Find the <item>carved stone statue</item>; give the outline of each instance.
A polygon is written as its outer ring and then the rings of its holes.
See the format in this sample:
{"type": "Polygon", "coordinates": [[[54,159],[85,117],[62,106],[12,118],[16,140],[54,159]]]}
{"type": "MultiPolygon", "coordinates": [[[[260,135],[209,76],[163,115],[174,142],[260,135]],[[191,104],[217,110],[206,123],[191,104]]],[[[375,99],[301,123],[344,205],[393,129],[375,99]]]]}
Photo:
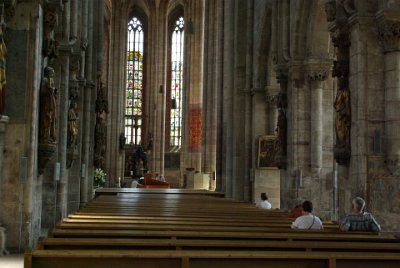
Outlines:
{"type": "Polygon", "coordinates": [[[98,83],[96,105],[95,109],[96,113],[95,137],[94,154],[94,163],[95,167],[100,168],[104,168],[106,148],[106,129],[107,129],[105,121],[106,119],[106,115],[108,112],[108,103],[105,92],[106,89],[103,83],[99,79],[98,83]]]}
{"type": "Polygon", "coordinates": [[[336,148],[343,148],[349,146],[350,140],[351,115],[350,93],[349,89],[347,85],[346,78],[342,77],[339,80],[339,86],[334,104],[335,112],[335,120],[336,142],[336,148]]]}
{"type": "Polygon", "coordinates": [[[95,133],[95,140],[94,159],[94,163],[96,167],[100,168],[104,168],[104,157],[106,150],[106,125],[104,120],[101,116],[96,118],[95,133]]]}
{"type": "Polygon", "coordinates": [[[278,118],[276,131],[277,133],[279,148],[279,153],[281,156],[285,156],[286,155],[286,151],[287,143],[286,145],[287,136],[287,121],[285,113],[283,109],[281,107],[278,111],[278,118]]]}
{"type": "Polygon", "coordinates": [[[40,143],[44,144],[49,143],[55,143],[56,141],[55,133],[56,119],[56,108],[57,104],[56,100],[57,90],[54,85],[54,69],[50,67],[46,67],[44,71],[44,77],[42,81],[42,85],[40,91],[40,143]]]}
{"type": "Polygon", "coordinates": [[[142,146],[139,145],[139,146],[135,152],[132,157],[132,166],[131,164],[132,170],[133,178],[138,178],[142,176],[143,176],[144,173],[146,173],[148,169],[147,164],[147,156],[142,147],[142,146]]]}
{"type": "Polygon", "coordinates": [[[4,25],[0,25],[0,114],[4,114],[5,99],[5,95],[6,75],[6,60],[5,55],[6,57],[7,49],[4,40],[4,36],[3,32],[4,28],[4,25]]]}
{"type": "Polygon", "coordinates": [[[78,122],[77,104],[74,99],[73,101],[72,99],[68,113],[68,147],[72,148],[76,148],[77,144],[78,126],[78,122]]]}

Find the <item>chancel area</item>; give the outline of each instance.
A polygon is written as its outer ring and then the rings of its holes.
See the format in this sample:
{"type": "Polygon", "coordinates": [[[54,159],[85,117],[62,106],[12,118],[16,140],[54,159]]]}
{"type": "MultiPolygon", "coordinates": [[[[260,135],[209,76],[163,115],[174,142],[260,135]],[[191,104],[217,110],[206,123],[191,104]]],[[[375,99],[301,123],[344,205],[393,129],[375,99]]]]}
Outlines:
{"type": "Polygon", "coordinates": [[[365,267],[382,262],[387,267],[397,267],[399,260],[400,198],[400,0],[23,0],[0,0],[0,226],[2,247],[13,253],[31,252],[26,255],[26,267],[70,267],[75,261],[89,267],[110,267],[115,261],[123,268],[133,263],[145,267],[212,267],[259,267],[264,261],[273,267],[329,267],[365,267]],[[381,227],[381,233],[340,233],[339,224],[351,211],[355,196],[365,200],[364,210],[372,214],[381,227]],[[306,200],[313,203],[313,213],[320,218],[325,228],[314,233],[293,231],[288,212],[306,200]],[[273,209],[266,211],[255,208],[261,193],[266,193],[273,209]],[[77,250],[73,258],[64,250],[77,250]],[[105,248],[104,255],[94,252],[105,248]],[[140,239],[135,242],[117,239],[140,239]],[[301,250],[311,253],[305,257],[301,250]]]}

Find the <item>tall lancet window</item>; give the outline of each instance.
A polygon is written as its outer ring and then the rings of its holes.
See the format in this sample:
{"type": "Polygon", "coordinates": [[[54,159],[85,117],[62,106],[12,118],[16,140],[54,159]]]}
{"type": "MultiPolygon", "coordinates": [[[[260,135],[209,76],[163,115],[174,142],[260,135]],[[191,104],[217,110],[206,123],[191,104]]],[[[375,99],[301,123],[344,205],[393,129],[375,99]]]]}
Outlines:
{"type": "Polygon", "coordinates": [[[184,43],[184,17],[179,17],[175,22],[172,34],[171,55],[171,78],[170,93],[171,91],[170,100],[170,145],[179,147],[181,146],[182,124],[182,97],[183,67],[184,43]]]}
{"type": "Polygon", "coordinates": [[[142,126],[143,120],[142,116],[143,108],[143,73],[144,37],[143,24],[137,17],[133,17],[128,24],[127,58],[127,72],[126,86],[125,119],[125,130],[126,144],[133,145],[137,145],[141,144],[142,136],[142,126]]]}

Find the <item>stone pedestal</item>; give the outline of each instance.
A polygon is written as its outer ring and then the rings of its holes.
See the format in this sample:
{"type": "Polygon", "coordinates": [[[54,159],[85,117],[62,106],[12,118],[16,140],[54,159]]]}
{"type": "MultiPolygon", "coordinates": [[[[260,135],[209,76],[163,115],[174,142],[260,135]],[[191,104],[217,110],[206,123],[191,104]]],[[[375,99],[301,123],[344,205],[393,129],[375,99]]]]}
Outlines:
{"type": "Polygon", "coordinates": [[[210,177],[209,174],[201,173],[194,173],[194,175],[192,176],[187,176],[186,187],[186,188],[191,189],[202,189],[209,190],[210,181],[210,177]]]}
{"type": "Polygon", "coordinates": [[[268,197],[268,201],[272,204],[273,209],[280,209],[280,169],[258,169],[255,171],[254,190],[254,198],[253,202],[256,203],[260,200],[260,193],[265,192],[268,197]]]}

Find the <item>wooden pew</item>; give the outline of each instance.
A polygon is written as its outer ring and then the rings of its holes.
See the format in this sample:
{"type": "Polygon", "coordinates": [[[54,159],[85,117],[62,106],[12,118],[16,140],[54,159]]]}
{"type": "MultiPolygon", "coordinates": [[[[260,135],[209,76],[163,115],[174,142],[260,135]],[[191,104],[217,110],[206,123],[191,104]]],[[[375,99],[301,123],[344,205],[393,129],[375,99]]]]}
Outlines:
{"type": "Polygon", "coordinates": [[[378,263],[393,268],[399,260],[400,242],[391,234],[361,233],[347,233],[339,232],[336,223],[326,222],[324,231],[293,230],[289,228],[292,220],[285,211],[255,209],[253,205],[201,194],[177,193],[173,191],[167,194],[157,191],[143,193],[135,191],[125,195],[100,195],[79,212],[72,215],[60,222],[50,235],[39,244],[39,249],[26,254],[25,268],[69,267],[73,266],[84,267],[141,267],[145,268],[164,267],[196,268],[201,267],[290,267],[311,268],[315,267],[340,268],[375,267],[378,263]]]}
{"type": "Polygon", "coordinates": [[[36,250],[33,252],[25,254],[25,268],[68,268],[72,267],[103,268],[115,267],[122,268],[142,267],[151,268],[155,267],[172,268],[194,268],[203,267],[224,268],[228,267],[233,268],[245,267],[250,268],[269,267],[280,268],[286,267],[307,268],[376,268],[377,265],[387,268],[398,268],[400,258],[400,254],[396,253],[378,252],[370,252],[366,254],[362,252],[309,252],[277,251],[233,251],[169,250],[154,251],[138,250],[134,251],[130,250],[75,250],[71,251],[65,250],[36,250]]]}
{"type": "Polygon", "coordinates": [[[355,251],[372,252],[384,251],[389,252],[396,252],[400,253],[400,242],[396,241],[390,242],[378,242],[328,241],[318,241],[318,243],[311,241],[294,241],[290,240],[280,241],[256,240],[250,240],[246,239],[236,240],[200,239],[153,239],[149,238],[139,239],[99,238],[47,238],[39,242],[38,249],[57,250],[63,249],[66,250],[100,250],[104,249],[135,250],[193,250],[263,250],[310,251],[326,251],[349,252],[355,251]]]}

